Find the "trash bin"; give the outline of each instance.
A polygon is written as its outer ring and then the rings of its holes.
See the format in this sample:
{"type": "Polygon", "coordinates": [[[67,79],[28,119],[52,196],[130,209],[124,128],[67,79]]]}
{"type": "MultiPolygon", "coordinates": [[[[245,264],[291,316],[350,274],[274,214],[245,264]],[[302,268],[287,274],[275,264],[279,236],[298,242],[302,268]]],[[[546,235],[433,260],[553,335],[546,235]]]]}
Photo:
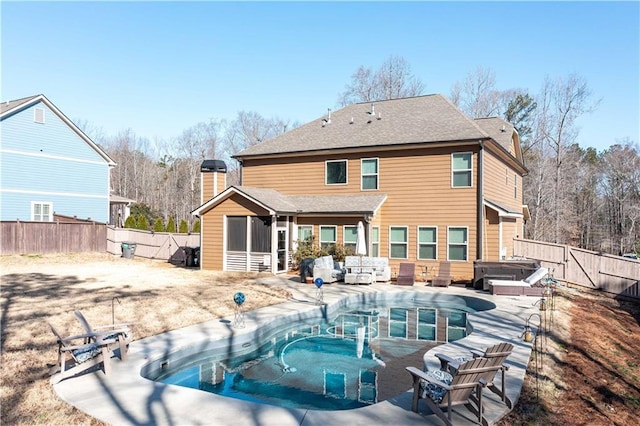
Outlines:
{"type": "Polygon", "coordinates": [[[195,267],[199,266],[200,251],[200,247],[184,247],[185,257],[185,266],[190,267],[195,267]]]}
{"type": "Polygon", "coordinates": [[[132,242],[121,242],[122,257],[130,259],[134,257],[135,253],[136,245],[136,243],[132,242]]]}

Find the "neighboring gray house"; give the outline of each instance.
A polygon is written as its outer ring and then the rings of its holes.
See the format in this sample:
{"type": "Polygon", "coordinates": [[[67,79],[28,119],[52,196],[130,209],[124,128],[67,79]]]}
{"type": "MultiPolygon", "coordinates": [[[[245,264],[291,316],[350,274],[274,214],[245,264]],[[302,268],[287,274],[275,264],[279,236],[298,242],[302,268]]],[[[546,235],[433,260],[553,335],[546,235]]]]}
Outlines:
{"type": "Polygon", "coordinates": [[[117,164],[48,99],[43,94],[0,103],[0,221],[53,221],[53,213],[105,223],[110,223],[110,169],[117,164]]]}

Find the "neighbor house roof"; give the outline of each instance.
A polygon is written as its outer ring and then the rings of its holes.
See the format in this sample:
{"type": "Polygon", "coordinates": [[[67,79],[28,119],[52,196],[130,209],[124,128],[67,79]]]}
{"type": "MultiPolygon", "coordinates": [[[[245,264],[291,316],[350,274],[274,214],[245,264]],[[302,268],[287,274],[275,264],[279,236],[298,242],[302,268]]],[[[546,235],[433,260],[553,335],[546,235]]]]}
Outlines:
{"type": "Polygon", "coordinates": [[[47,98],[42,94],[32,96],[15,100],[5,101],[0,104],[0,120],[3,120],[15,114],[40,102],[44,104],[66,124],[82,139],[93,149],[107,162],[109,166],[116,166],[115,161],[78,127],[47,98]]]}
{"type": "Polygon", "coordinates": [[[272,214],[320,215],[324,214],[339,215],[358,215],[369,214],[374,215],[386,200],[386,194],[362,194],[340,195],[286,195],[273,189],[241,186],[230,186],[224,191],[202,205],[191,213],[195,215],[200,215],[212,208],[233,195],[238,194],[261,206],[272,214]]]}
{"type": "Polygon", "coordinates": [[[279,136],[248,148],[235,155],[239,159],[255,156],[309,152],[342,148],[359,148],[404,145],[431,142],[444,142],[489,139],[489,134],[469,118],[444,96],[435,94],[430,95],[398,99],[353,104],[319,118],[279,136]]]}

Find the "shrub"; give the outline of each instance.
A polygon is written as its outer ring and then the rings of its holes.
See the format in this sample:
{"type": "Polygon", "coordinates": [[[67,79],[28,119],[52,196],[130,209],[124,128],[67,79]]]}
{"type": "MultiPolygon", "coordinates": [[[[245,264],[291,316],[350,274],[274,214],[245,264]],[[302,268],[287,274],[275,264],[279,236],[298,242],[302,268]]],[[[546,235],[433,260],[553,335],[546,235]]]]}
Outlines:
{"type": "Polygon", "coordinates": [[[195,233],[200,233],[201,231],[201,224],[199,219],[197,219],[194,223],[192,228],[192,232],[195,233]]]}
{"type": "Polygon", "coordinates": [[[142,214],[140,214],[137,219],[137,224],[136,228],[140,230],[144,230],[148,231],[149,229],[149,224],[146,215],[142,214]]]}
{"type": "Polygon", "coordinates": [[[173,216],[170,216],[166,227],[166,231],[170,233],[175,233],[176,231],[176,225],[173,216]]]}
{"type": "Polygon", "coordinates": [[[164,224],[162,218],[158,217],[155,222],[153,228],[154,231],[157,232],[164,232],[165,230],[164,224]]]}
{"type": "Polygon", "coordinates": [[[188,225],[186,221],[186,220],[183,219],[180,221],[179,230],[178,232],[182,234],[187,234],[188,232],[188,225]]]}
{"type": "Polygon", "coordinates": [[[135,229],[137,227],[136,220],[134,215],[129,215],[126,219],[124,225],[125,228],[135,229]]]}

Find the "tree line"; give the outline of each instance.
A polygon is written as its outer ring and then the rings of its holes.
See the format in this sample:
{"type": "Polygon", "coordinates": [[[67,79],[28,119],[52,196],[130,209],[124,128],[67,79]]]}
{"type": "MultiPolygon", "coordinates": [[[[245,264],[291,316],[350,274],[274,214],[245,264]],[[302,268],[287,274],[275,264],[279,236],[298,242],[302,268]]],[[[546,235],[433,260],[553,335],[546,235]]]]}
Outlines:
{"type": "MultiPolygon", "coordinates": [[[[570,245],[586,249],[616,254],[640,251],[640,150],[637,143],[630,138],[608,141],[611,147],[601,152],[580,146],[580,133],[576,123],[579,118],[597,109],[599,103],[584,78],[577,74],[546,78],[537,94],[522,88],[498,89],[495,72],[479,66],[470,72],[464,80],[453,83],[449,99],[471,118],[501,116],[514,125],[520,136],[525,165],[530,172],[523,179],[524,203],[529,207],[531,219],[525,225],[525,238],[570,245]]],[[[161,229],[160,222],[168,232],[179,223],[179,229],[192,231],[200,225],[189,213],[200,204],[200,165],[204,159],[224,159],[228,165],[227,185],[239,183],[239,171],[231,156],[244,149],[297,127],[299,123],[275,117],[267,118],[255,112],[240,111],[232,121],[212,119],[188,127],[177,138],[149,141],[128,128],[111,137],[80,119],[77,124],[119,164],[111,173],[112,193],[137,201],[132,208],[133,217],[145,219],[142,227],[161,229]]],[[[412,72],[410,64],[403,58],[391,55],[377,68],[360,66],[337,97],[336,106],[341,107],[356,102],[366,102],[422,95],[426,85],[412,72]]]]}

